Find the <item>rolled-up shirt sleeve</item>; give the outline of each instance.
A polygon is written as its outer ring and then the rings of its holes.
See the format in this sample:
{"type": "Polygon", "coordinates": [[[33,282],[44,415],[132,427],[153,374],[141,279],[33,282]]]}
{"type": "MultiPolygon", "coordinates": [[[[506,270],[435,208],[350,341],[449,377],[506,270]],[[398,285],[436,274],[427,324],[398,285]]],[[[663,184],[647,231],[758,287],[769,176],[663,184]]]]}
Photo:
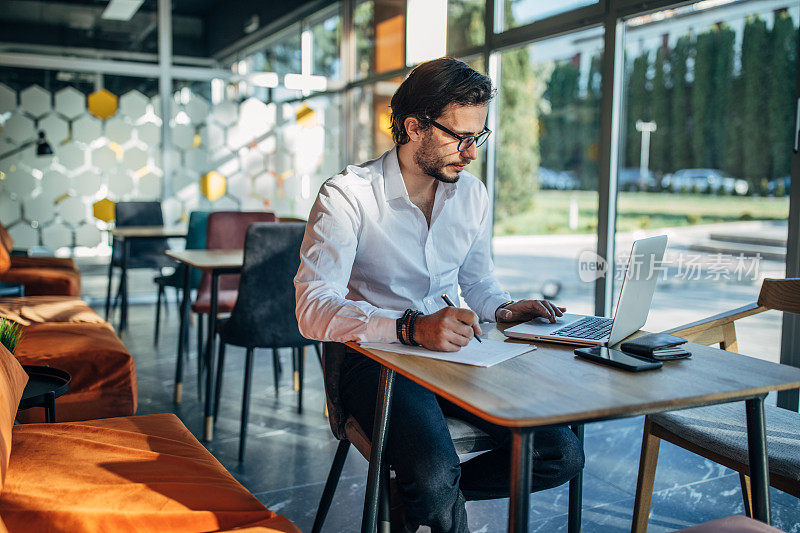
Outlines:
{"type": "Polygon", "coordinates": [[[458,277],[462,295],[469,306],[479,316],[480,320],[494,322],[497,308],[511,299],[509,293],[503,290],[494,275],[494,267],[490,252],[491,248],[491,236],[488,222],[490,214],[488,196],[482,186],[482,214],[478,236],[473,242],[467,255],[459,271],[458,277]]]}
{"type": "Polygon", "coordinates": [[[379,308],[367,302],[348,299],[348,284],[356,253],[361,222],[359,205],[346,191],[330,181],[323,185],[310,214],[301,248],[299,269],[294,280],[296,295],[296,314],[300,331],[303,336],[312,340],[341,342],[360,341],[390,342],[396,340],[396,321],[403,313],[379,308]]]}

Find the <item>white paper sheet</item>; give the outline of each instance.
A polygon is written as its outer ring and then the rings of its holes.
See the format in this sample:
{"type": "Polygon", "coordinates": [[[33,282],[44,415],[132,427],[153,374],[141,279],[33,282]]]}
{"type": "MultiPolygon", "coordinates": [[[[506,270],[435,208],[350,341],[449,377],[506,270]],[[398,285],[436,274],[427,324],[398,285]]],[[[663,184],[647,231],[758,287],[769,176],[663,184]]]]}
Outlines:
{"type": "Polygon", "coordinates": [[[482,367],[489,367],[509,359],[536,349],[536,345],[515,343],[484,339],[480,343],[473,338],[468,345],[455,352],[442,352],[429,350],[422,347],[408,346],[398,342],[391,343],[363,342],[359,344],[366,348],[381,350],[401,354],[412,355],[482,367]]]}

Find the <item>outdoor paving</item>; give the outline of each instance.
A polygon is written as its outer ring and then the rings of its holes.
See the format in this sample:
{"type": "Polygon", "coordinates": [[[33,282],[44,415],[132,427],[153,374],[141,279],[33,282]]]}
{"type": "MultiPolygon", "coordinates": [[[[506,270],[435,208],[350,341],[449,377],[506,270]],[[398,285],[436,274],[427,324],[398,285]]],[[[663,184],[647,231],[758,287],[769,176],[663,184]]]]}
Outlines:
{"type": "MultiPolygon", "coordinates": [[[[323,411],[322,375],[313,352],[308,353],[303,414],[296,414],[296,393],[292,390],[289,351],[282,353],[284,371],[276,399],[269,351],[257,351],[254,369],[253,388],[246,462],[238,464],[237,453],[244,350],[229,346],[226,359],[226,378],[214,442],[206,446],[232,474],[270,508],[290,518],[304,531],[309,531],[336,446],[323,411]]],[[[122,338],[136,360],[139,389],[139,414],[174,412],[197,437],[202,433],[202,405],[197,399],[195,350],[193,343],[184,379],[184,403],[176,407],[172,401],[178,318],[172,294],[170,311],[162,316],[162,339],[158,346],[153,346],[154,296],[151,272],[139,271],[131,274],[131,290],[134,301],[143,302],[131,306],[129,333],[122,338]]],[[[587,425],[585,438],[586,462],[584,489],[583,531],[591,532],[629,531],[641,441],[642,417],[587,425]]],[[[662,443],[649,532],[670,531],[719,517],[744,512],[736,473],[668,443],[662,443]]],[[[579,312],[591,312],[591,285],[579,281],[575,259],[581,250],[592,248],[594,238],[583,236],[521,238],[497,239],[495,249],[498,276],[516,297],[533,296],[544,279],[558,277],[565,283],[558,300],[579,312]]],[[[647,326],[656,329],[687,322],[755,300],[760,280],[746,283],[668,280],[660,285],[647,326]]],[[[325,531],[359,531],[368,463],[351,449],[326,525],[325,531]]],[[[532,531],[566,531],[567,485],[532,495],[529,525],[532,531]]],[[[767,313],[748,319],[752,324],[739,328],[741,350],[752,355],[778,360],[779,315],[767,313]]],[[[507,500],[467,503],[471,531],[485,533],[506,530],[507,500]]],[[[796,499],[773,489],[771,493],[774,524],[782,530],[800,533],[800,506],[796,499]]],[[[101,314],[107,273],[103,265],[83,262],[84,294],[101,314]]],[[[688,232],[671,236],[676,248],[692,236],[688,232]]],[[[764,264],[763,272],[781,272],[782,264],[764,264]]],[[[630,236],[624,236],[618,246],[630,246],[630,236]]]]}

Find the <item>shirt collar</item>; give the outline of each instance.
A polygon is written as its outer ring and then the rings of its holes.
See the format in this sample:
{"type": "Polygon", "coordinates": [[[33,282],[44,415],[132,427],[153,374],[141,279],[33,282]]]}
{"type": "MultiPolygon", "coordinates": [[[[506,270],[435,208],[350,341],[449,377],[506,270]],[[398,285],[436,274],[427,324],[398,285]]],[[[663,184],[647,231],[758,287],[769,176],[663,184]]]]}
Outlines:
{"type": "MultiPolygon", "coordinates": [[[[387,200],[391,200],[405,196],[408,197],[408,193],[401,174],[397,152],[397,145],[385,154],[383,161],[383,171],[385,192],[387,200]]],[[[446,198],[451,198],[455,193],[459,183],[442,183],[438,184],[442,188],[446,198]]]]}

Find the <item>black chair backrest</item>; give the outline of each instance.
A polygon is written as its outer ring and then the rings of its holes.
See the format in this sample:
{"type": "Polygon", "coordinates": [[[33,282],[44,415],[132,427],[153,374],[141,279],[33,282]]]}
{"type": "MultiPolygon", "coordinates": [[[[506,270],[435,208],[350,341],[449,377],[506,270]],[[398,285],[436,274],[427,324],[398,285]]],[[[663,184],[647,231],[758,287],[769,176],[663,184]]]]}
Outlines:
{"type": "Polygon", "coordinates": [[[229,319],[221,331],[222,338],[227,343],[245,347],[264,348],[296,347],[310,345],[315,342],[300,336],[295,311],[295,294],[293,280],[300,263],[300,248],[306,225],[299,223],[281,223],[267,222],[251,224],[247,230],[244,249],[244,259],[239,286],[238,297],[229,319]]]}
{"type": "MultiPolygon", "coordinates": [[[[163,226],[163,216],[160,202],[152,201],[150,202],[118,202],[115,207],[115,221],[116,227],[136,226],[163,226]]],[[[164,262],[164,253],[168,248],[167,239],[149,239],[147,240],[136,240],[131,242],[129,250],[129,259],[131,266],[157,268],[164,262]],[[161,262],[151,261],[140,261],[147,257],[152,257],[161,262]]],[[[114,250],[113,258],[114,264],[120,264],[122,257],[122,249],[118,245],[114,250]]]]}

